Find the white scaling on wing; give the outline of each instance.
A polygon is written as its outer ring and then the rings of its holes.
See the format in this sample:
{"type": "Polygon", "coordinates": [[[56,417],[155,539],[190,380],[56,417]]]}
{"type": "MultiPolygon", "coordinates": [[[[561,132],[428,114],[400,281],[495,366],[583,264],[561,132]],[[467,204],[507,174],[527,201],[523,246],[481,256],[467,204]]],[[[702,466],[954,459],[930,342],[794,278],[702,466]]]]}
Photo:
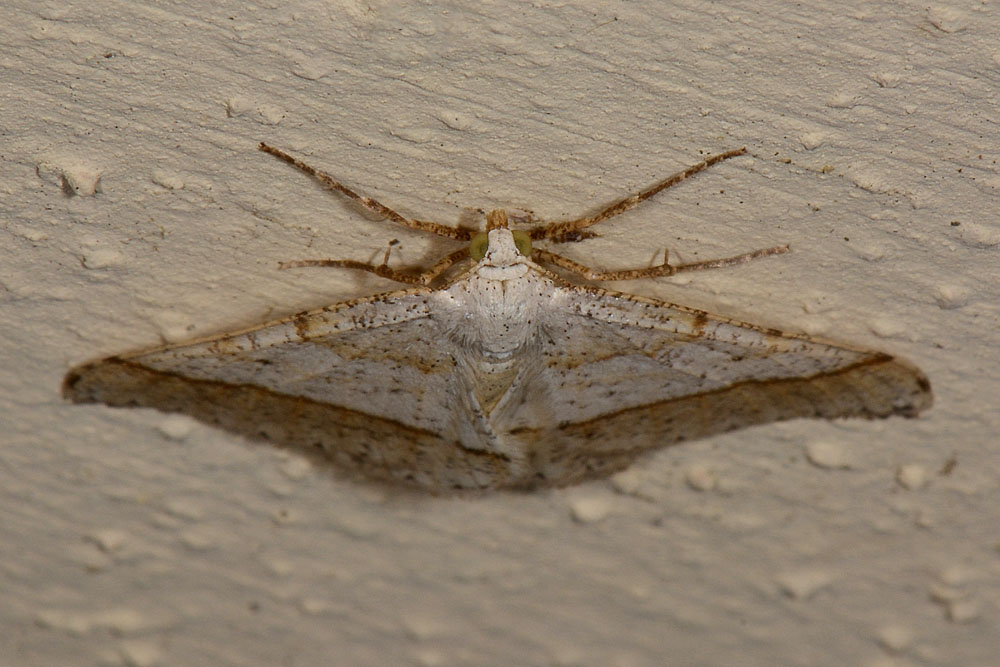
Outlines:
{"type": "Polygon", "coordinates": [[[574,483],[620,470],[648,451],[682,441],[781,419],[914,416],[931,404],[930,384],[918,369],[886,354],[756,326],[685,307],[574,282],[546,267],[593,279],[619,280],[730,266],[787,251],[785,245],[713,261],[600,272],[544,249],[531,250],[531,239],[560,243],[586,240],[588,227],[631,208],[661,190],[743,150],[717,155],[593,216],[511,230],[504,210],[489,212],[486,233],[408,219],[272,147],[260,148],[298,167],[363,206],[398,223],[468,243],[470,249],[453,252],[427,271],[414,273],[388,267],[389,251],[379,266],[344,260],[307,260],[282,267],[337,266],[369,271],[417,287],[349,301],[237,332],[95,361],[71,370],[64,382],[64,393],[74,401],[149,407],[186,414],[242,435],[310,454],[348,475],[411,484],[436,492],[467,488],[527,488],[574,483]]]}

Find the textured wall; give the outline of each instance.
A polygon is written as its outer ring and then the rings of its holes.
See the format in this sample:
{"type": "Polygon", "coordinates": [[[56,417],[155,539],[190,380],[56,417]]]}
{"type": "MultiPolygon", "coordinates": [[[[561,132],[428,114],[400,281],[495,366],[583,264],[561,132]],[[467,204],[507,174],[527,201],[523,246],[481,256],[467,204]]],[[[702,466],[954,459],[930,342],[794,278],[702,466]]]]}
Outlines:
{"type": "Polygon", "coordinates": [[[1000,652],[1000,502],[999,242],[997,92],[1000,81],[1000,9],[988,3],[621,2],[539,3],[383,2],[203,3],[15,2],[0,11],[0,160],[0,507],[0,665],[153,665],[484,664],[579,665],[986,665],[1000,652]],[[831,423],[804,421],[757,428],[665,450],[609,481],[544,493],[445,499],[403,494],[341,481],[299,459],[175,416],[63,403],[58,388],[66,368],[89,358],[236,327],[393,286],[379,278],[340,271],[276,271],[278,261],[323,256],[370,260],[397,237],[396,261],[417,265],[442,253],[442,243],[368,217],[254,148],[261,139],[297,153],[407,214],[448,222],[471,219],[476,208],[522,207],[548,219],[588,212],[713,152],[746,145],[753,156],[722,165],[603,227],[601,236],[567,252],[585,263],[612,268],[647,265],[665,247],[687,261],[789,242],[793,253],[732,269],[614,287],[778,326],[885,349],[920,364],[934,383],[937,405],[918,420],[831,423]]]}

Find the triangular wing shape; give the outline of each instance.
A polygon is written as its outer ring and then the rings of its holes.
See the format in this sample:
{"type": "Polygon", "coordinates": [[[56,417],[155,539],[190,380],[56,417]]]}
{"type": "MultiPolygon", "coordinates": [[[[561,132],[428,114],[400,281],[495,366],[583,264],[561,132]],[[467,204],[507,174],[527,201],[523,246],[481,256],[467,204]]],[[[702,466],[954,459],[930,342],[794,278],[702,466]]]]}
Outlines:
{"type": "Polygon", "coordinates": [[[841,346],[729,320],[658,301],[586,287],[549,286],[538,328],[516,360],[516,374],[497,378],[507,389],[484,387],[474,352],[447,337],[456,320],[447,316],[447,293],[420,288],[348,302],[232,334],[102,360],[74,368],[65,378],[64,393],[74,401],[148,407],[185,414],[242,435],[287,447],[333,463],[339,470],[369,478],[402,481],[433,490],[566,485],[620,470],[651,449],[743,427],[797,417],[912,416],[931,404],[929,383],[917,369],[882,353],[841,346]]]}
{"type": "MultiPolygon", "coordinates": [[[[650,449],[751,425],[798,417],[913,416],[931,404],[930,384],[918,369],[884,354],[765,329],[654,300],[569,284],[531,260],[530,239],[581,240],[591,234],[586,228],[622,212],[719,161],[746,153],[741,149],[713,156],[594,215],[525,230],[510,230],[505,210],[490,211],[483,234],[407,218],[370,198],[364,197],[288,154],[262,143],[259,148],[297,167],[371,211],[402,225],[471,243],[418,275],[388,268],[388,251],[381,266],[345,260],[303,260],[286,266],[336,266],[363,270],[410,284],[442,284],[441,289],[418,288],[351,301],[239,332],[93,362],[71,370],[64,379],[63,394],[75,401],[149,407],[183,413],[240,434],[312,454],[365,477],[405,481],[430,489],[565,485],[621,469],[650,449]],[[470,257],[477,265],[446,282],[441,272],[470,257]]],[[[534,258],[592,279],[624,279],[727,266],[788,250],[782,246],[706,262],[620,271],[598,272],[542,249],[534,258]]]]}
{"type": "Polygon", "coordinates": [[[434,489],[503,486],[510,462],[492,452],[464,447],[458,440],[472,417],[455,404],[455,358],[432,315],[433,301],[441,293],[427,289],[414,289],[347,302],[239,332],[97,361],[72,369],[64,381],[64,394],[77,403],[98,402],[113,406],[144,407],[185,414],[252,439],[263,440],[332,462],[339,470],[370,478],[402,481],[434,489]]]}
{"type": "Polygon", "coordinates": [[[561,304],[559,313],[551,313],[542,339],[541,370],[523,395],[526,404],[546,400],[547,416],[534,409],[512,411],[503,427],[530,455],[538,483],[564,485],[624,468],[644,451],[748,426],[801,417],[819,418],[913,416],[932,404],[929,381],[918,369],[889,355],[767,329],[659,301],[587,287],[565,287],[552,301],[561,304]]]}

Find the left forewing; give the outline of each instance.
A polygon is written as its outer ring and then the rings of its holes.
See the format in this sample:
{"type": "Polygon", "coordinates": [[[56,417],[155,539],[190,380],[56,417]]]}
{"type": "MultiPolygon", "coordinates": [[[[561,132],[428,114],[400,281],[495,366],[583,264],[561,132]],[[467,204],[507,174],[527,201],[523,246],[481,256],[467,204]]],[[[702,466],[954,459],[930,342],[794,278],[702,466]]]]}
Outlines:
{"type": "Polygon", "coordinates": [[[95,361],[70,370],[64,382],[64,394],[76,402],[99,402],[114,406],[143,406],[167,412],[180,412],[245,436],[321,455],[343,468],[370,477],[407,480],[432,488],[440,486],[480,486],[489,484],[498,463],[485,453],[465,452],[453,434],[453,381],[455,361],[434,317],[436,292],[418,288],[340,304],[240,332],[95,361]],[[461,454],[463,466],[453,463],[461,454]]]}

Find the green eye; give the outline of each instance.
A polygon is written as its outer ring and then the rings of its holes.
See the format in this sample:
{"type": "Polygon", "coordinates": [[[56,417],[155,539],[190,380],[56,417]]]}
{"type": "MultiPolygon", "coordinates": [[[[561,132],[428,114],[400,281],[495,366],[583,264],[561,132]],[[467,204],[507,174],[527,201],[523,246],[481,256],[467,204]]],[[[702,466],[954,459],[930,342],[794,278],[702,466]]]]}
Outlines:
{"type": "MultiPolygon", "coordinates": [[[[472,259],[478,262],[483,259],[488,249],[488,233],[484,232],[480,232],[474,236],[469,245],[469,253],[472,259]]],[[[531,251],[531,244],[530,235],[526,232],[519,230],[512,230],[512,234],[517,251],[522,255],[526,257],[530,257],[531,251]]]]}
{"type": "Polygon", "coordinates": [[[477,261],[477,262],[483,259],[488,248],[488,237],[487,233],[481,232],[474,236],[469,245],[469,253],[473,260],[477,261]]]}
{"type": "Polygon", "coordinates": [[[512,233],[515,245],[519,253],[525,257],[530,257],[531,253],[531,242],[529,234],[520,230],[512,230],[512,233]]]}

